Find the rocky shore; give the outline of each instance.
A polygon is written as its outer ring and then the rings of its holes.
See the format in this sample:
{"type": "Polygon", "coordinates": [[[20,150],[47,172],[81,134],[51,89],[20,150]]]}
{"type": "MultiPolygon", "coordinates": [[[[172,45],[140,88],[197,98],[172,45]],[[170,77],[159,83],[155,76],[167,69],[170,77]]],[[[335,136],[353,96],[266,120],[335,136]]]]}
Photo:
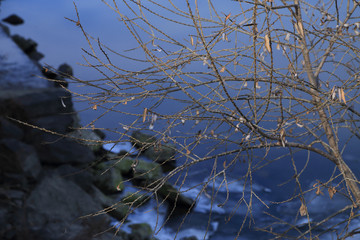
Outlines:
{"type": "MultiPolygon", "coordinates": [[[[73,73],[65,65],[60,72],[44,70],[37,62],[40,55],[36,53],[36,44],[32,44],[32,51],[27,51],[14,46],[9,33],[0,29],[0,41],[12,47],[0,53],[0,92],[0,239],[75,240],[100,239],[137,240],[156,239],[149,224],[129,224],[130,232],[125,232],[112,226],[111,222],[126,222],[129,214],[135,209],[148,204],[148,200],[155,197],[163,199],[171,210],[175,209],[180,215],[194,206],[195,202],[181,194],[176,187],[163,180],[165,162],[174,162],[175,146],[165,145],[155,149],[157,138],[140,132],[133,132],[129,141],[138,150],[134,152],[114,151],[116,145],[104,147],[103,134],[93,129],[84,129],[79,124],[78,116],[74,109],[70,93],[58,86],[66,86],[65,78],[73,73]],[[122,194],[128,184],[140,190],[122,194]],[[38,76],[53,79],[56,83],[43,79],[38,76]]],[[[21,38],[12,36],[17,45],[21,38]]]]}

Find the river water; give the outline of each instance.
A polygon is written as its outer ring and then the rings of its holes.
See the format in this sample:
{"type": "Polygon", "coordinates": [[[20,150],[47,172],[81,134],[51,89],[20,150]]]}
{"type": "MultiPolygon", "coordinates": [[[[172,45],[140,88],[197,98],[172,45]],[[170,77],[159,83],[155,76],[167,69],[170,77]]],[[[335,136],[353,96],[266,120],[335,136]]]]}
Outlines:
{"type": "MultiPolygon", "coordinates": [[[[169,220],[164,228],[160,228],[165,218],[167,208],[161,207],[156,211],[152,210],[155,202],[137,210],[137,214],[130,216],[131,222],[148,222],[158,231],[158,239],[173,239],[178,232],[177,238],[194,235],[200,239],[223,240],[234,239],[246,215],[248,219],[245,223],[243,230],[238,239],[269,239],[269,235],[254,230],[252,226],[261,227],[271,224],[274,220],[271,214],[300,227],[308,220],[297,215],[301,202],[295,201],[279,205],[273,202],[284,201],[293,194],[294,182],[282,184],[293,176],[293,172],[291,162],[285,158],[271,164],[267,167],[253,173],[253,181],[252,188],[237,176],[245,171],[247,166],[238,164],[228,173],[228,191],[225,187],[219,188],[223,180],[221,176],[211,181],[209,185],[204,188],[203,194],[199,195],[202,187],[197,184],[207,181],[213,166],[212,162],[201,163],[190,170],[183,189],[192,188],[183,194],[197,199],[197,205],[192,214],[187,217],[179,231],[177,229],[182,217],[169,220]],[[251,191],[255,193],[261,201],[254,196],[251,216],[244,202],[239,203],[239,199],[244,198],[248,204],[251,191]],[[228,198],[227,202],[224,206],[220,205],[228,198]]],[[[86,41],[80,31],[70,22],[64,18],[76,19],[73,2],[61,0],[4,0],[0,14],[1,19],[14,12],[25,20],[25,24],[11,27],[11,34],[18,33],[25,37],[34,39],[39,44],[38,50],[46,55],[41,63],[56,67],[65,62],[72,66],[76,77],[87,80],[99,78],[99,74],[93,70],[82,66],[84,52],[80,49],[87,46],[86,41]]],[[[100,0],[77,0],[76,3],[84,26],[89,33],[101,37],[102,42],[120,51],[134,46],[131,36],[121,28],[115,14],[110,11],[100,0]]],[[[330,202],[326,194],[318,196],[312,193],[307,195],[309,201],[308,208],[315,220],[319,220],[347,204],[347,200],[337,194],[330,202]]],[[[318,180],[323,181],[327,180],[334,170],[334,166],[327,160],[315,155],[311,155],[307,168],[301,178],[303,186],[310,187],[318,180]]],[[[101,110],[93,112],[89,104],[75,97],[75,107],[80,113],[82,124],[86,125],[101,114],[101,110]]],[[[360,169],[360,150],[358,146],[359,142],[354,140],[344,151],[343,155],[345,160],[355,169],[360,169]]],[[[115,126],[120,131],[119,121],[123,124],[128,124],[133,121],[110,114],[96,122],[98,127],[115,126]]],[[[234,8],[234,1],[214,1],[215,6],[227,11],[234,8]]],[[[307,153],[300,152],[295,154],[297,165],[300,168],[306,164],[307,153]]],[[[73,83],[69,88],[75,91],[86,93],[94,89],[82,88],[73,83]]],[[[128,62],[124,61],[116,63],[124,69],[134,67],[128,62]]],[[[116,140],[119,136],[115,133],[108,132],[106,140],[116,140]]],[[[268,159],[274,159],[283,152],[275,150],[268,159]]],[[[207,154],[206,144],[203,149],[199,149],[197,154],[207,154]]],[[[322,235],[322,239],[331,239],[334,235],[322,235]]],[[[278,224],[273,227],[281,230],[284,226],[278,224]]],[[[163,111],[172,111],[172,106],[169,107],[163,111]]],[[[354,220],[352,224],[357,225],[359,221],[354,220]]],[[[185,33],[179,30],[179,36],[185,33]]],[[[168,31],[177,31],[175,28],[168,31]]],[[[258,155],[264,154],[261,150],[258,155]]]]}

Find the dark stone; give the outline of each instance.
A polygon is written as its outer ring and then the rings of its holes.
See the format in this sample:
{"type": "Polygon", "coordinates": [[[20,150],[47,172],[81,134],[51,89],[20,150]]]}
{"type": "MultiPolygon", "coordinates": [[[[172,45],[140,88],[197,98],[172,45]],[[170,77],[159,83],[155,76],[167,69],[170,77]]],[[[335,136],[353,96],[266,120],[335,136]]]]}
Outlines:
{"type": "Polygon", "coordinates": [[[12,36],[13,41],[17,44],[20,48],[21,49],[27,54],[32,53],[30,52],[36,51],[36,48],[38,44],[33,40],[31,39],[26,39],[23,37],[19,35],[16,34],[12,36]]]}
{"type": "Polygon", "coordinates": [[[64,113],[74,113],[73,105],[71,99],[71,94],[63,89],[53,88],[46,88],[44,89],[10,90],[6,90],[0,91],[0,115],[12,117],[19,120],[26,121],[33,118],[37,118],[50,115],[54,115],[64,113]]]}
{"type": "Polygon", "coordinates": [[[99,164],[97,168],[105,169],[108,168],[114,168],[118,171],[125,176],[131,177],[133,181],[138,185],[146,185],[151,183],[159,179],[163,176],[162,168],[161,168],[160,164],[139,159],[133,159],[129,157],[122,157],[117,160],[113,160],[105,162],[99,164]]]}
{"type": "Polygon", "coordinates": [[[87,216],[102,210],[102,206],[94,201],[88,194],[75,184],[60,177],[46,177],[41,182],[32,192],[26,202],[27,221],[31,232],[41,240],[49,239],[56,240],[63,240],[67,239],[74,240],[93,239],[93,236],[103,231],[108,228],[111,219],[106,214],[102,214],[94,216],[87,216]]]}
{"type": "Polygon", "coordinates": [[[35,51],[32,51],[28,53],[29,58],[37,62],[43,58],[44,58],[45,55],[40,52],[39,53],[36,49],[35,51]]]}
{"type": "Polygon", "coordinates": [[[186,237],[179,239],[182,240],[197,240],[199,239],[195,236],[189,236],[191,237],[186,237]]]}
{"type": "Polygon", "coordinates": [[[131,207],[127,204],[117,201],[117,200],[105,195],[104,193],[97,188],[93,186],[93,188],[91,192],[91,195],[95,201],[99,202],[109,215],[119,221],[121,221],[128,216],[130,208],[131,207]]]}
{"type": "Polygon", "coordinates": [[[123,191],[124,187],[123,179],[121,173],[115,169],[113,168],[109,168],[111,169],[102,169],[96,172],[95,175],[95,183],[97,187],[105,193],[111,194],[114,193],[118,193],[122,191],[123,191]]]}
{"type": "Polygon", "coordinates": [[[68,87],[68,83],[62,75],[56,70],[54,70],[50,67],[42,67],[42,74],[50,81],[52,81],[55,87],[68,87]]]}
{"type": "Polygon", "coordinates": [[[69,77],[73,76],[73,70],[71,66],[68,64],[64,63],[59,66],[58,71],[59,75],[63,77],[64,78],[71,78],[69,77]]]}
{"type": "Polygon", "coordinates": [[[84,129],[80,128],[81,129],[76,129],[68,133],[67,136],[71,137],[73,140],[83,144],[89,147],[92,151],[96,152],[103,148],[102,147],[103,142],[102,142],[100,137],[94,132],[88,129],[84,129]]]}
{"type": "Polygon", "coordinates": [[[93,130],[95,133],[96,134],[103,140],[105,139],[106,135],[104,132],[99,129],[95,129],[93,130]]]}
{"type": "MultiPolygon", "coordinates": [[[[65,134],[67,133],[73,128],[74,124],[74,115],[70,114],[60,114],[58,115],[53,115],[45,116],[38,118],[31,119],[30,123],[37,127],[52,131],[58,133],[65,134]]],[[[45,132],[44,131],[36,129],[31,129],[29,133],[30,137],[34,136],[38,134],[42,134],[45,132]]]]}
{"type": "Polygon", "coordinates": [[[152,239],[153,231],[150,225],[146,223],[142,223],[138,224],[132,224],[128,226],[131,228],[130,240],[148,240],[152,239]]]}
{"type": "Polygon", "coordinates": [[[136,144],[135,145],[140,151],[144,151],[150,147],[150,146],[154,145],[156,141],[156,137],[149,134],[146,134],[139,131],[134,131],[131,135],[131,139],[130,139],[132,144],[136,144]]]}
{"type": "Polygon", "coordinates": [[[163,144],[165,145],[155,146],[157,145],[149,147],[144,153],[145,156],[154,161],[160,163],[170,163],[174,161],[174,159],[176,152],[176,146],[172,144],[163,144]]]}
{"type": "Polygon", "coordinates": [[[53,80],[54,84],[55,87],[60,88],[67,88],[69,84],[68,81],[60,77],[57,77],[57,78],[53,80]]]}
{"type": "Polygon", "coordinates": [[[172,211],[174,208],[174,214],[181,214],[186,213],[190,210],[195,206],[195,201],[187,197],[182,194],[174,187],[169,183],[165,183],[156,192],[160,197],[164,199],[168,202],[170,206],[169,210],[172,211]]]}
{"type": "Polygon", "coordinates": [[[94,177],[87,169],[83,169],[79,168],[69,165],[61,165],[61,166],[55,169],[54,170],[54,174],[51,170],[49,174],[54,175],[56,175],[65,179],[71,181],[75,183],[79,186],[85,191],[89,193],[90,192],[92,192],[93,185],[94,181],[94,177]]]}
{"type": "Polygon", "coordinates": [[[58,78],[58,74],[54,71],[46,67],[43,67],[41,71],[42,71],[42,73],[46,78],[51,79],[56,79],[58,78]]]}
{"type": "Polygon", "coordinates": [[[15,139],[2,139],[0,142],[0,163],[1,161],[0,167],[1,171],[12,173],[20,173],[31,179],[37,179],[40,173],[41,169],[41,165],[36,152],[34,148],[31,146],[21,142],[15,139]]]}
{"type": "Polygon", "coordinates": [[[16,125],[14,121],[11,121],[1,116],[0,117],[0,138],[14,138],[20,140],[24,137],[24,133],[22,129],[16,125]]]}
{"type": "Polygon", "coordinates": [[[121,202],[126,203],[124,204],[132,205],[132,207],[137,207],[142,206],[147,203],[150,199],[150,198],[147,194],[143,193],[135,192],[133,193],[127,193],[121,200],[121,202]]]}
{"type": "Polygon", "coordinates": [[[66,164],[81,165],[85,165],[89,164],[95,160],[95,156],[93,152],[86,146],[71,140],[67,138],[63,138],[55,135],[44,134],[40,139],[36,139],[34,143],[38,152],[39,157],[41,162],[45,164],[56,165],[66,164]]]}
{"type": "Polygon", "coordinates": [[[24,20],[17,15],[15,14],[13,14],[3,19],[2,21],[8,23],[12,25],[19,25],[24,23],[24,20]]]}

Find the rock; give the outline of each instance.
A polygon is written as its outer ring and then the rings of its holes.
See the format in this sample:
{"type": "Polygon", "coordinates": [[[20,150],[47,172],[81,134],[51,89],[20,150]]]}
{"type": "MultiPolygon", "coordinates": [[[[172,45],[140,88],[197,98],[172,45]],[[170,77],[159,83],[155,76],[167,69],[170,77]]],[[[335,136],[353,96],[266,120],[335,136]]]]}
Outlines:
{"type": "Polygon", "coordinates": [[[97,134],[103,141],[105,139],[106,135],[102,130],[99,129],[95,129],[93,130],[95,134],[97,134]]]}
{"type": "Polygon", "coordinates": [[[23,37],[19,35],[16,34],[12,36],[13,41],[18,45],[20,49],[21,49],[27,54],[32,53],[30,52],[36,51],[37,45],[38,45],[34,40],[30,39],[26,39],[23,37]]]}
{"type": "Polygon", "coordinates": [[[1,20],[4,22],[8,23],[12,25],[19,25],[24,23],[24,20],[17,15],[15,14],[13,14],[1,20]]]}
{"type": "Polygon", "coordinates": [[[131,193],[129,191],[121,200],[121,202],[126,203],[124,204],[132,205],[133,208],[138,208],[136,207],[142,206],[147,203],[150,199],[148,195],[144,193],[135,192],[131,193]]]}
{"type": "Polygon", "coordinates": [[[176,146],[172,144],[165,144],[158,147],[154,146],[149,147],[146,151],[145,149],[144,155],[148,158],[156,162],[161,163],[170,162],[174,161],[174,159],[176,152],[176,146]]]}
{"type": "Polygon", "coordinates": [[[112,205],[106,206],[104,206],[104,208],[105,212],[111,216],[119,221],[122,221],[128,217],[130,209],[129,205],[127,205],[119,202],[112,205]]]}
{"type": "Polygon", "coordinates": [[[39,159],[35,150],[32,146],[23,143],[16,139],[2,139],[0,142],[0,163],[1,161],[0,167],[1,171],[13,173],[19,173],[23,174],[27,177],[34,180],[37,179],[41,171],[41,165],[39,159]]]}
{"type": "Polygon", "coordinates": [[[179,239],[182,240],[197,240],[199,239],[195,236],[189,236],[191,237],[186,237],[179,239]]]}
{"type": "Polygon", "coordinates": [[[63,89],[53,88],[44,88],[40,89],[11,90],[0,90],[0,115],[8,116],[20,120],[27,121],[30,119],[38,118],[51,115],[70,114],[74,113],[73,105],[71,99],[71,94],[63,89]]]}
{"type": "Polygon", "coordinates": [[[32,51],[28,53],[29,58],[35,61],[36,62],[37,62],[46,56],[40,52],[39,53],[36,49],[35,51],[32,51]]]}
{"type": "Polygon", "coordinates": [[[53,71],[51,67],[42,67],[41,71],[44,76],[49,79],[57,79],[58,77],[58,75],[54,69],[53,71]]]}
{"type": "Polygon", "coordinates": [[[107,196],[101,191],[97,188],[93,186],[93,191],[92,189],[91,196],[92,194],[94,200],[99,202],[102,206],[106,212],[108,214],[119,221],[121,221],[125,218],[126,218],[129,213],[130,208],[128,204],[126,204],[119,202],[112,198],[107,196]]]}
{"type": "Polygon", "coordinates": [[[117,170],[114,168],[112,168],[108,169],[100,169],[102,170],[96,172],[95,175],[95,185],[105,193],[110,193],[108,194],[117,193],[123,191],[124,187],[123,179],[121,173],[117,170]]]}
{"type": "Polygon", "coordinates": [[[26,203],[27,218],[30,232],[38,238],[35,239],[53,239],[58,240],[69,239],[74,240],[91,239],[94,235],[107,229],[110,223],[110,218],[106,214],[102,214],[93,216],[86,216],[102,210],[102,206],[96,203],[88,194],[75,184],[62,178],[56,177],[46,177],[41,182],[31,193],[26,203]]]}
{"type": "Polygon", "coordinates": [[[195,205],[195,201],[187,197],[186,197],[182,194],[174,187],[169,183],[165,183],[156,192],[160,197],[164,199],[169,203],[170,207],[170,212],[175,206],[175,213],[184,213],[188,212],[189,208],[191,210],[195,205]]]}
{"type": "Polygon", "coordinates": [[[137,183],[141,182],[141,185],[147,185],[161,178],[162,178],[163,174],[161,166],[158,164],[153,162],[149,162],[142,160],[138,160],[138,162],[133,173],[133,180],[136,184],[137,183]]]}
{"type": "Polygon", "coordinates": [[[116,233],[111,233],[109,232],[103,233],[97,236],[93,236],[95,237],[91,239],[94,240],[127,240],[127,238],[123,236],[126,236],[126,233],[121,231],[120,235],[119,237],[119,232],[115,234],[116,233]]]}
{"type": "Polygon", "coordinates": [[[100,150],[102,147],[102,139],[94,132],[90,130],[86,129],[77,129],[67,134],[71,139],[79,142],[89,147],[92,151],[96,152],[100,150]]]}
{"type": "Polygon", "coordinates": [[[24,137],[24,133],[22,129],[15,124],[15,122],[9,120],[1,116],[0,117],[0,138],[12,138],[20,140],[24,137]]]}
{"type": "Polygon", "coordinates": [[[123,157],[118,160],[114,160],[102,163],[107,166],[112,166],[122,173],[122,175],[127,176],[132,178],[132,180],[138,183],[138,186],[140,181],[142,185],[146,185],[156,180],[160,179],[163,175],[161,167],[159,163],[150,162],[140,159],[133,159],[129,157],[123,157]]]}
{"type": "Polygon", "coordinates": [[[146,134],[139,131],[134,131],[131,135],[131,143],[137,147],[140,151],[144,151],[145,150],[154,144],[155,144],[156,141],[156,137],[149,134],[146,134]]]}
{"type": "Polygon", "coordinates": [[[64,63],[59,66],[58,71],[59,75],[63,77],[64,78],[69,78],[73,76],[73,70],[72,68],[69,64],[65,63],[64,63]]]}
{"type": "Polygon", "coordinates": [[[58,176],[75,183],[88,193],[93,191],[92,190],[94,185],[95,178],[89,170],[75,167],[70,165],[61,165],[61,166],[57,168],[52,171],[47,170],[47,173],[50,177],[50,175],[54,176],[54,175],[58,176]]]}
{"type": "Polygon", "coordinates": [[[62,138],[58,136],[47,134],[45,134],[35,139],[34,144],[36,148],[41,162],[45,164],[56,165],[66,164],[77,165],[87,165],[96,160],[95,156],[93,152],[86,146],[71,140],[67,138],[62,138]]]}
{"type": "Polygon", "coordinates": [[[28,57],[36,62],[43,58],[44,56],[43,54],[37,51],[37,45],[38,45],[34,40],[30,39],[26,39],[23,37],[19,35],[16,34],[12,36],[13,41],[18,45],[18,46],[28,57]]]}
{"type": "MultiPolygon", "coordinates": [[[[70,114],[65,114],[61,115],[52,115],[36,118],[29,120],[29,123],[37,127],[52,131],[58,133],[65,134],[69,132],[69,131],[73,129],[75,120],[74,119],[74,115],[70,114]]],[[[44,134],[44,131],[36,129],[31,129],[29,133],[28,134],[31,138],[36,135],[40,134],[44,134]]]]}
{"type": "Polygon", "coordinates": [[[131,240],[148,240],[152,239],[153,231],[150,225],[146,223],[142,223],[138,224],[132,224],[128,226],[131,228],[131,232],[130,236],[129,236],[131,240]]]}

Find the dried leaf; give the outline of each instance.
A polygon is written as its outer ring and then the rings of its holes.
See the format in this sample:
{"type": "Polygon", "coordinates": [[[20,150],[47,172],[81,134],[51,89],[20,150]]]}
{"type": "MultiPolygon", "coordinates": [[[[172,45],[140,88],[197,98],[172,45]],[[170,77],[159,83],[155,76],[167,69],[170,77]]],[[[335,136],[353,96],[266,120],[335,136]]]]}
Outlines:
{"type": "Polygon", "coordinates": [[[191,43],[192,47],[194,44],[194,40],[192,36],[190,37],[191,43]]]}
{"type": "Polygon", "coordinates": [[[281,45],[278,43],[276,47],[277,50],[280,50],[281,49],[281,45]]]}
{"type": "Polygon", "coordinates": [[[330,95],[332,100],[335,100],[336,96],[336,87],[334,86],[331,91],[331,94],[330,95]]]}
{"type": "Polygon", "coordinates": [[[335,187],[332,187],[328,188],[328,191],[330,199],[332,199],[334,195],[337,191],[335,187]]]}
{"type": "Polygon", "coordinates": [[[284,148],[285,146],[285,136],[286,132],[284,128],[280,129],[280,133],[279,131],[281,143],[284,148]]]}
{"type": "Polygon", "coordinates": [[[240,123],[238,123],[235,128],[235,132],[238,132],[239,130],[240,123]]]}
{"type": "Polygon", "coordinates": [[[143,122],[147,121],[146,120],[147,113],[148,109],[146,108],[144,108],[143,115],[143,122]]]}
{"type": "Polygon", "coordinates": [[[300,123],[298,119],[296,120],[296,124],[299,128],[303,128],[304,126],[304,125],[300,123]]]}
{"type": "Polygon", "coordinates": [[[302,203],[300,209],[299,208],[300,214],[301,216],[305,216],[307,213],[307,209],[304,203],[302,203]]]}
{"type": "Polygon", "coordinates": [[[343,88],[341,88],[341,97],[342,101],[346,104],[345,94],[343,88]]]}
{"type": "Polygon", "coordinates": [[[186,152],[187,156],[188,155],[191,153],[190,150],[187,149],[186,152]]]}
{"type": "Polygon", "coordinates": [[[93,110],[97,110],[97,105],[95,103],[92,107],[93,110]]]}
{"type": "Polygon", "coordinates": [[[320,187],[320,185],[318,185],[317,188],[316,195],[318,195],[322,194],[320,187]]]}
{"type": "Polygon", "coordinates": [[[270,54],[271,52],[270,39],[268,34],[266,34],[264,39],[265,41],[265,45],[266,49],[270,54]]]}
{"type": "Polygon", "coordinates": [[[222,73],[227,69],[225,68],[227,67],[223,66],[220,71],[220,73],[222,73]]]}
{"type": "Polygon", "coordinates": [[[231,14],[230,12],[226,17],[225,20],[228,20],[230,18],[231,14]]]}
{"type": "Polygon", "coordinates": [[[290,39],[290,35],[291,37],[290,33],[287,33],[285,37],[285,41],[289,41],[290,39]]]}

